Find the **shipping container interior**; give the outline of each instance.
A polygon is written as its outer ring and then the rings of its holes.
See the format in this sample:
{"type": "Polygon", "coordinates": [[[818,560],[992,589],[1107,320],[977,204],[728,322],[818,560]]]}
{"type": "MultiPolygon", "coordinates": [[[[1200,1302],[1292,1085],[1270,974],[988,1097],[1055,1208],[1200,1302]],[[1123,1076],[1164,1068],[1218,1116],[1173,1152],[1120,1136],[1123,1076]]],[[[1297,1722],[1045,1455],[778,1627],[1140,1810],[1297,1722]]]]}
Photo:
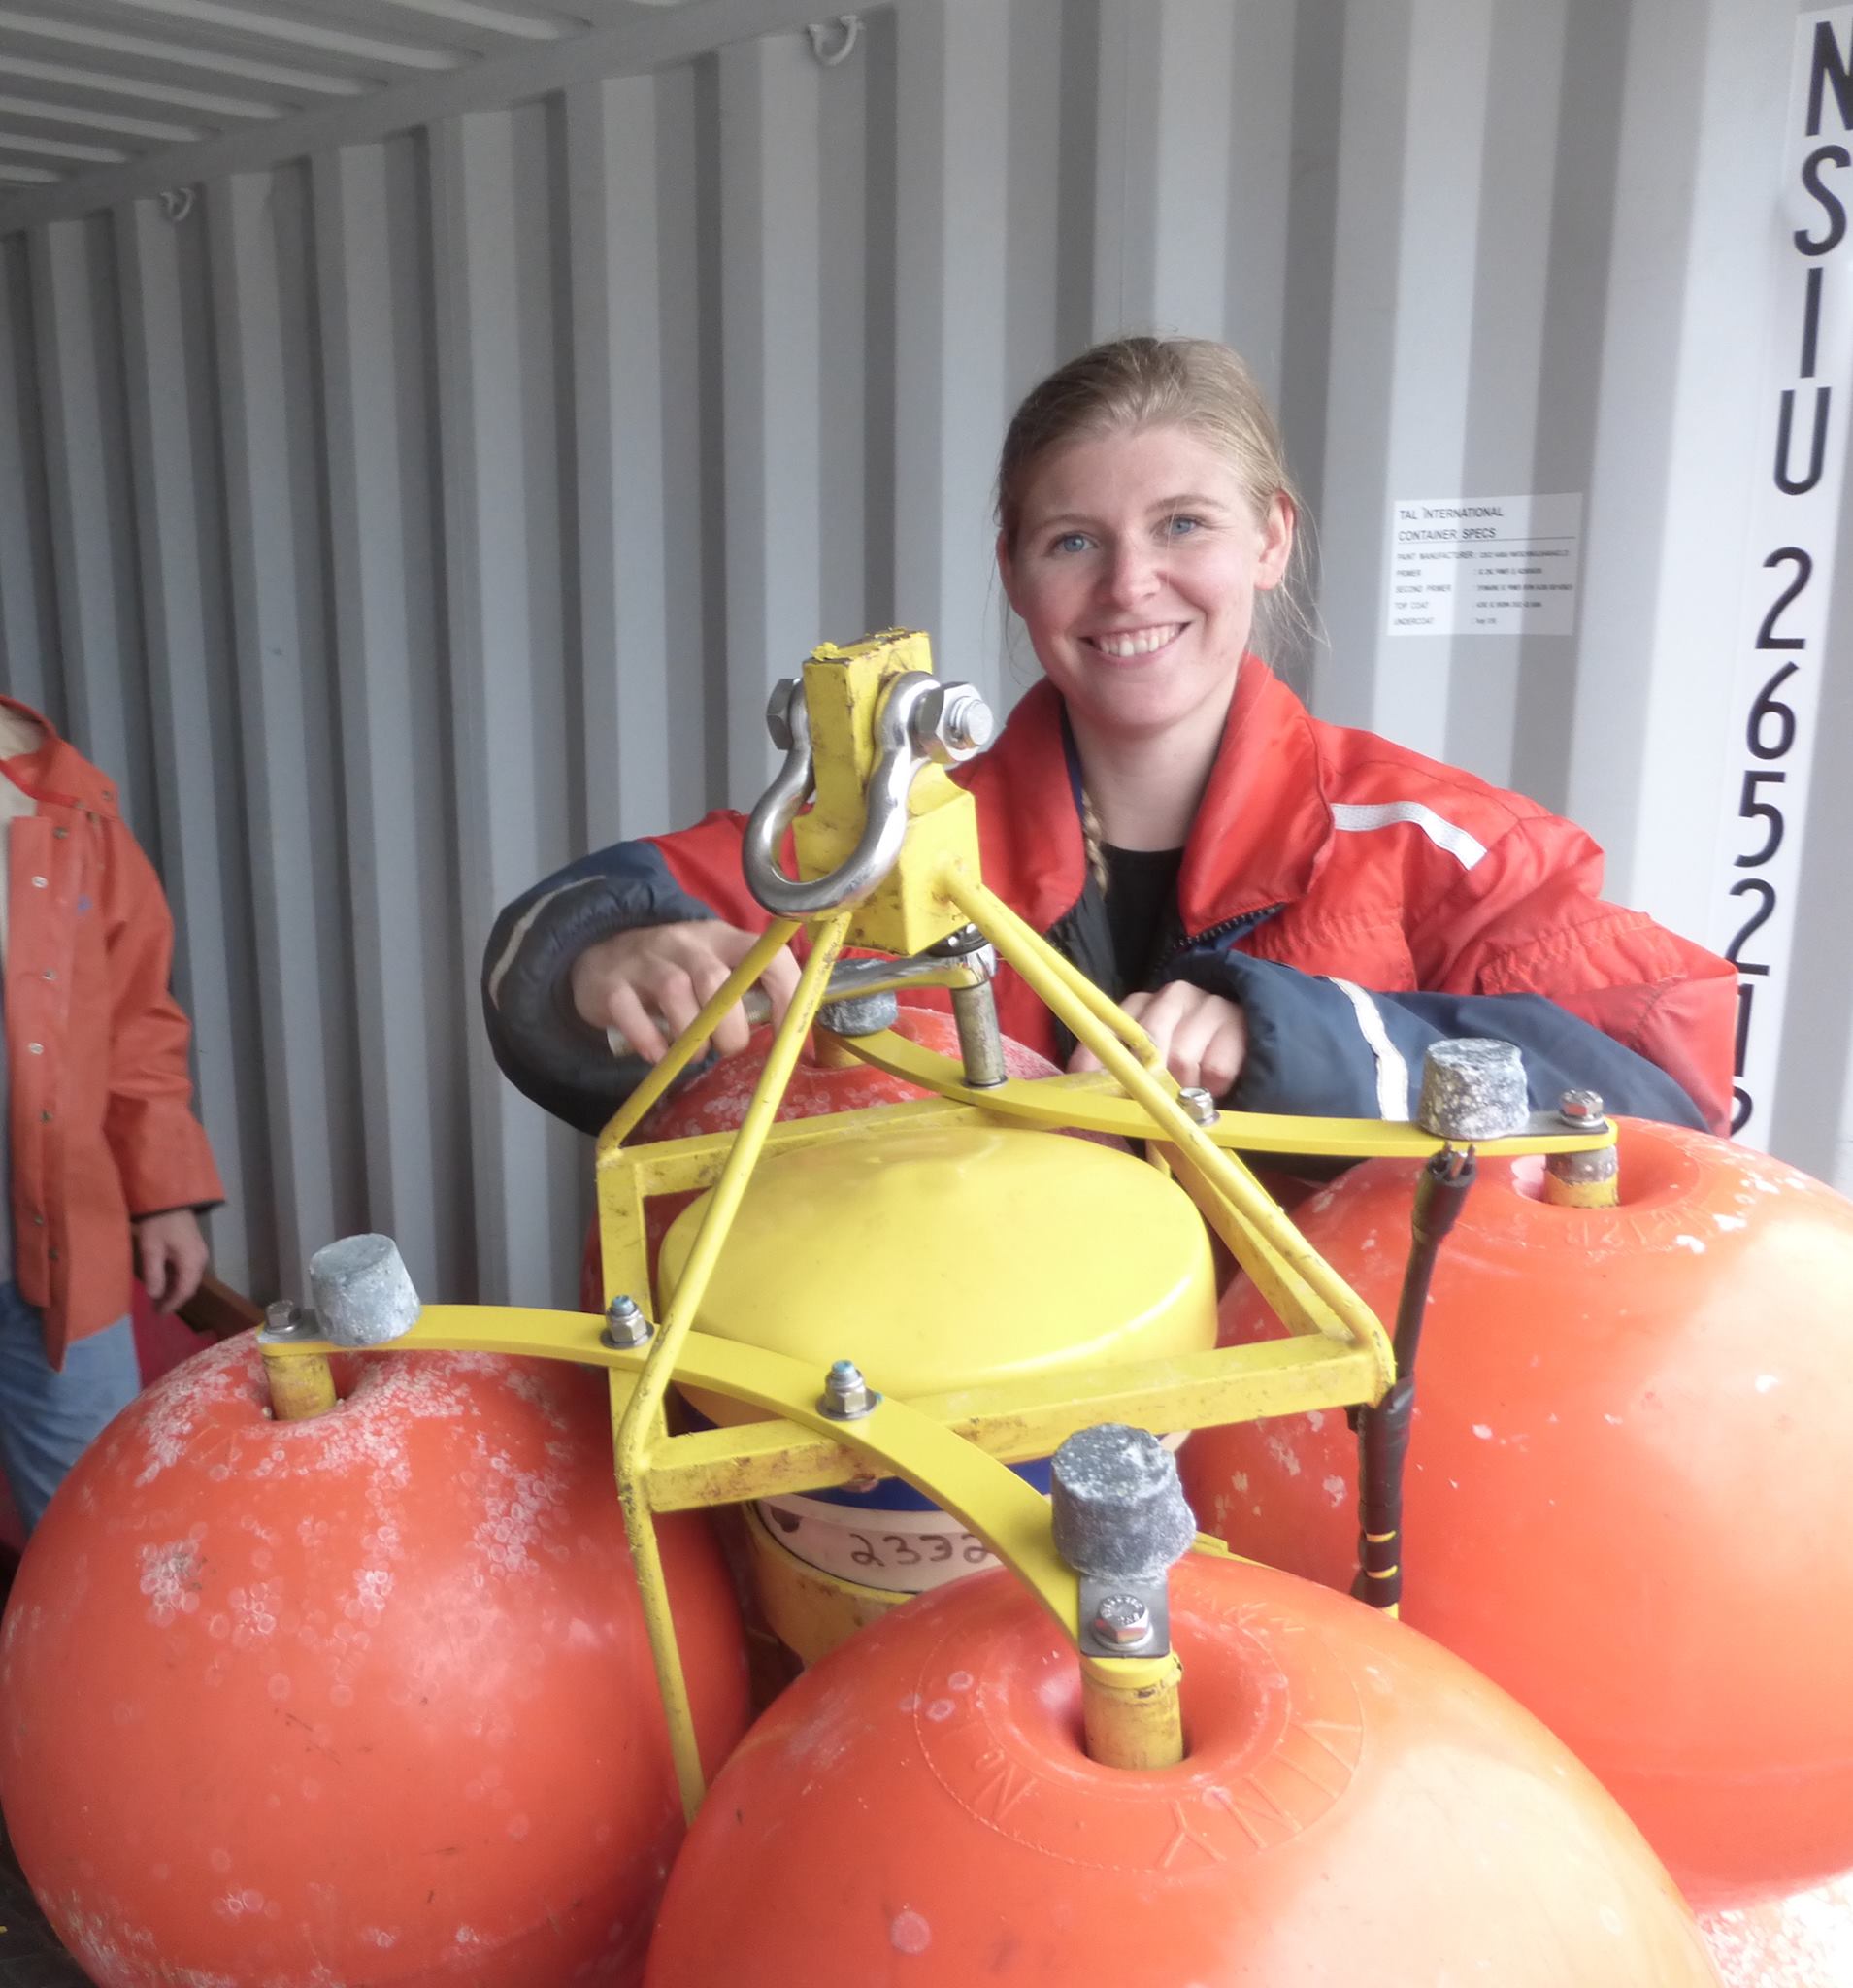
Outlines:
{"type": "Polygon", "coordinates": [[[1009,705],[1035,668],[1008,634],[992,558],[994,452],[1014,399],[1059,359],[1122,329],[1189,332],[1233,342],[1275,399],[1317,544],[1316,627],[1277,661],[1326,718],[1371,726],[1570,813],[1606,847],[1609,893],[1738,958],[1747,987],[1740,1136],[1853,1190],[1853,796],[1852,588],[1838,584],[1853,309],[1831,164],[1807,178],[1789,113],[1802,9],[1782,0],[905,0],[823,17],[789,0],[317,0],[220,8],[162,0],[37,0],[0,23],[0,688],[41,709],[112,774],[174,903],[201,1109],[231,1191],[211,1231],[219,1275],[261,1299],[302,1292],[307,1255],[343,1232],[389,1231],[427,1297],[571,1303],[589,1191],[588,1148],[500,1078],[480,1027],[476,967],[498,906],[587,846],[753,801],[771,770],[765,694],[815,644],[900,622],[931,632],[940,668],[1009,705]],[[1466,504],[1552,545],[1558,581],[1529,616],[1433,609],[1423,520],[1466,504]]]}

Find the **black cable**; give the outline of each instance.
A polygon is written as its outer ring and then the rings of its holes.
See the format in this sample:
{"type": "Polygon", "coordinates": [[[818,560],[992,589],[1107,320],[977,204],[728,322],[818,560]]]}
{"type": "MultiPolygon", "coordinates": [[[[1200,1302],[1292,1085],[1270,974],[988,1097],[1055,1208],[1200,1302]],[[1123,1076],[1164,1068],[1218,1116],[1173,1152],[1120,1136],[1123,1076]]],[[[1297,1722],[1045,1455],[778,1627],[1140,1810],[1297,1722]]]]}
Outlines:
{"type": "Polygon", "coordinates": [[[1433,1157],[1418,1177],[1411,1219],[1412,1242],[1400,1295],[1393,1342],[1397,1377],[1376,1407],[1359,1408],[1354,1418],[1360,1453],[1360,1570],[1352,1589],[1353,1596],[1382,1609],[1397,1607],[1402,1596],[1402,1510],[1404,1479],[1415,1397],[1414,1369],[1434,1269],[1441,1242],[1456,1222],[1477,1173],[1473,1152],[1447,1147],[1433,1157]]]}

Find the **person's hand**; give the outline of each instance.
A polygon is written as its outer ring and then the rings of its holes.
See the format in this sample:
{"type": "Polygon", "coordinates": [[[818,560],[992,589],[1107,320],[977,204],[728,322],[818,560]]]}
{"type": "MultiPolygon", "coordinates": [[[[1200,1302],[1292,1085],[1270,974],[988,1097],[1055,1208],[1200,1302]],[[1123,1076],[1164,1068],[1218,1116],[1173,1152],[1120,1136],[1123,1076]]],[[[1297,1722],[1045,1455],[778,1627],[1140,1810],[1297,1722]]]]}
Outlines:
{"type": "MultiPolygon", "coordinates": [[[[1140,1021],[1155,1044],[1170,1074],[1181,1087],[1199,1087],[1220,1103],[1239,1078],[1245,1059],[1247,1033],[1243,1011],[1238,1004],[1183,981],[1173,981],[1156,991],[1130,994],[1119,1004],[1130,1016],[1140,1021]]],[[[1085,1047],[1077,1048],[1067,1066],[1071,1072],[1092,1071],[1102,1066],[1085,1047]]]]}
{"type": "MultiPolygon", "coordinates": [[[[670,1039],[687,1028],[760,937],[713,919],[633,928],[591,945],[575,961],[570,977],[575,1010],[589,1026],[602,1030],[616,1027],[638,1053],[653,1064],[666,1055],[670,1039]]],[[[795,991],[800,969],[788,947],[777,952],[758,981],[769,998],[774,1023],[781,1019],[795,991]]],[[[713,1044],[723,1056],[745,1048],[750,1027],[743,1007],[736,1005],[716,1028],[713,1044]]]]}
{"type": "Polygon", "coordinates": [[[199,1287],[210,1254],[196,1215],[190,1209],[181,1209],[140,1218],[133,1225],[139,1275],[156,1309],[163,1313],[173,1313],[192,1296],[199,1287]]]}

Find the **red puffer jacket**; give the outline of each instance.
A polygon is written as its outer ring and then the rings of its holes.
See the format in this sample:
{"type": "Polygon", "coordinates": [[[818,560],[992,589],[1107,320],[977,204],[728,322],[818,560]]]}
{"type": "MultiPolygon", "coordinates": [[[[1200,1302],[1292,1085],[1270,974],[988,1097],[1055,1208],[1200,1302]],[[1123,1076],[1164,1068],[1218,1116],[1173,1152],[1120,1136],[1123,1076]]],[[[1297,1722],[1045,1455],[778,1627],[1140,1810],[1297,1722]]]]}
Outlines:
{"type": "Polygon", "coordinates": [[[48,1356],[59,1366],[67,1343],[114,1322],[128,1310],[132,1274],[130,1218],[182,1207],[206,1208],[223,1197],[205,1133],[189,1109],[188,1023],[168,990],[173,929],[160,882],[119,815],[114,785],[26,707],[0,699],[42,738],[35,752],[11,762],[5,998],[15,1282],[44,1313],[48,1356]]]}
{"type": "MultiPolygon", "coordinates": [[[[1523,1050],[1536,1104],[1573,1084],[1599,1089],[1618,1110],[1726,1129],[1730,1109],[1737,977],[1728,963],[1600,897],[1602,852],[1588,836],[1532,802],[1372,735],[1317,721],[1258,658],[1244,660],[1216,763],[1181,859],[1173,941],[1149,983],[1183,977],[1242,1004],[1249,1027],[1248,1060],[1231,1102],[1250,1110],[1406,1117],[1427,1043],[1443,1036],[1501,1036],[1523,1050]]],[[[488,1019],[498,1055],[514,1080],[561,1115],[594,1126],[637,1075],[574,1077],[564,977],[583,945],[623,926],[711,914],[751,929],[767,922],[741,878],[741,815],[721,812],[689,830],[601,851],[542,883],[506,911],[489,944],[488,1019]]],[[[1058,693],[1045,681],[1022,699],[993,748],[956,774],[977,801],[985,881],[1098,982],[1115,991],[1103,902],[1089,876],[1078,812],[1078,773],[1058,693]]],[[[998,981],[1002,1025],[1024,1044],[1060,1059],[1067,1046],[1030,991],[1007,971],[998,981]]]]}

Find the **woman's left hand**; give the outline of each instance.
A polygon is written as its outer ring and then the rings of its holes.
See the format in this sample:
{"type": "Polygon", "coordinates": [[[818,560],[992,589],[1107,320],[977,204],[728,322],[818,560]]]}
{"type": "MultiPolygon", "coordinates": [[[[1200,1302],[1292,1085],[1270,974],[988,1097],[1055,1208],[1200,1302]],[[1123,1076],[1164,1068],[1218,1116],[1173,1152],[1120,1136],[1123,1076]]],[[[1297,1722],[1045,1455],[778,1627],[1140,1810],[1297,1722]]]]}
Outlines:
{"type": "Polygon", "coordinates": [[[196,1216],[190,1209],[182,1209],[143,1217],[133,1223],[140,1277],[157,1310],[173,1313],[196,1292],[206,1268],[210,1252],[196,1216]]]}
{"type": "MultiPolygon", "coordinates": [[[[1169,1072],[1180,1086],[1203,1088],[1220,1103],[1239,1079],[1245,1058],[1247,1035],[1244,1013],[1238,1004],[1183,981],[1174,981],[1155,991],[1130,994],[1120,1004],[1129,1015],[1140,1021],[1153,1041],[1169,1072]]],[[[1067,1066],[1072,1073],[1100,1069],[1099,1061],[1084,1048],[1077,1048],[1067,1066]]]]}

